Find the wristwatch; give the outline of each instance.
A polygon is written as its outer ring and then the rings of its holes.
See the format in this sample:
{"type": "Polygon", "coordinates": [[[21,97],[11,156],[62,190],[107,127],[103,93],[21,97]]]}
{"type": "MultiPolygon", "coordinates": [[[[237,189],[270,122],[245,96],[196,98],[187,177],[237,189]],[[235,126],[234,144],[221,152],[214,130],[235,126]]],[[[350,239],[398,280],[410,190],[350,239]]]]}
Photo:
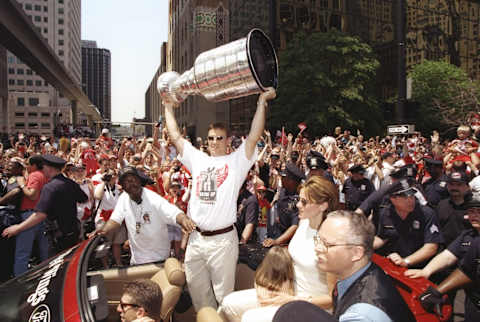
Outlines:
{"type": "Polygon", "coordinates": [[[25,186],[25,184],[21,185],[19,187],[23,190],[25,186]]]}

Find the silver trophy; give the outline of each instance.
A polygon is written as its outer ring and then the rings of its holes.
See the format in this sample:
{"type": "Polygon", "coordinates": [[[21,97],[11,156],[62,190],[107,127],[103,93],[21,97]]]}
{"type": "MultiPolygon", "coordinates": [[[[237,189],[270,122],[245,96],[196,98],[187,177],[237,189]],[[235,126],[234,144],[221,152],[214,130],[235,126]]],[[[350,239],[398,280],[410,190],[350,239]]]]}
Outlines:
{"type": "Polygon", "coordinates": [[[253,29],[248,33],[247,37],[237,40],[202,53],[197,57],[193,67],[181,75],[174,71],[162,73],[159,77],[157,83],[157,88],[162,100],[172,102],[177,104],[182,102],[190,95],[203,95],[208,101],[219,102],[263,92],[269,87],[277,88],[278,78],[278,66],[276,53],[271,42],[264,32],[258,29],[253,29]]]}

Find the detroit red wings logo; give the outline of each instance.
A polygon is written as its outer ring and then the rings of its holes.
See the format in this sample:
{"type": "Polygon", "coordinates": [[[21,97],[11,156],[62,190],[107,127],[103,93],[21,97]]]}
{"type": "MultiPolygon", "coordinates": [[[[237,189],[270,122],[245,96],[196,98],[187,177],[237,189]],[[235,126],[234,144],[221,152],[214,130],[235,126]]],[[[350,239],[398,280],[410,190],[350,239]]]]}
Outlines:
{"type": "Polygon", "coordinates": [[[210,202],[214,202],[216,199],[216,195],[217,189],[221,186],[228,176],[228,164],[223,167],[218,169],[214,167],[210,167],[205,170],[207,171],[201,171],[199,176],[197,177],[196,194],[200,200],[210,202]]]}

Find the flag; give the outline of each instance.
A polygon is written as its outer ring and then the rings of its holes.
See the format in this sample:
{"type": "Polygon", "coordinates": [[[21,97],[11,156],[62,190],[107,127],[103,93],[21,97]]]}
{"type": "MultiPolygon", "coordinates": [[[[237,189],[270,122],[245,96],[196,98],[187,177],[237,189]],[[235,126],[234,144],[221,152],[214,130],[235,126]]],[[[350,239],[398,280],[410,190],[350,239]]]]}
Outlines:
{"type": "Polygon", "coordinates": [[[286,135],[285,134],[284,127],[282,127],[282,132],[281,141],[282,145],[286,146],[288,144],[288,140],[286,135]]]}
{"type": "Polygon", "coordinates": [[[307,127],[307,125],[303,122],[302,122],[297,125],[301,131],[299,132],[303,132],[307,127]]]}

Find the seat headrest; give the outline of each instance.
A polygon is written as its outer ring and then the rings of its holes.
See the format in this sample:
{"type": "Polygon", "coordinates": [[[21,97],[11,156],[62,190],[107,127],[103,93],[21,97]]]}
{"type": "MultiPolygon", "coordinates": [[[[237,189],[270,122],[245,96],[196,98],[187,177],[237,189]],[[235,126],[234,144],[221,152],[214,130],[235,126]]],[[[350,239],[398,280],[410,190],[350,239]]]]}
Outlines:
{"type": "Polygon", "coordinates": [[[186,279],[185,276],[185,272],[184,272],[180,263],[176,258],[169,258],[164,262],[164,267],[165,273],[170,284],[182,287],[185,283],[186,279]]]}

